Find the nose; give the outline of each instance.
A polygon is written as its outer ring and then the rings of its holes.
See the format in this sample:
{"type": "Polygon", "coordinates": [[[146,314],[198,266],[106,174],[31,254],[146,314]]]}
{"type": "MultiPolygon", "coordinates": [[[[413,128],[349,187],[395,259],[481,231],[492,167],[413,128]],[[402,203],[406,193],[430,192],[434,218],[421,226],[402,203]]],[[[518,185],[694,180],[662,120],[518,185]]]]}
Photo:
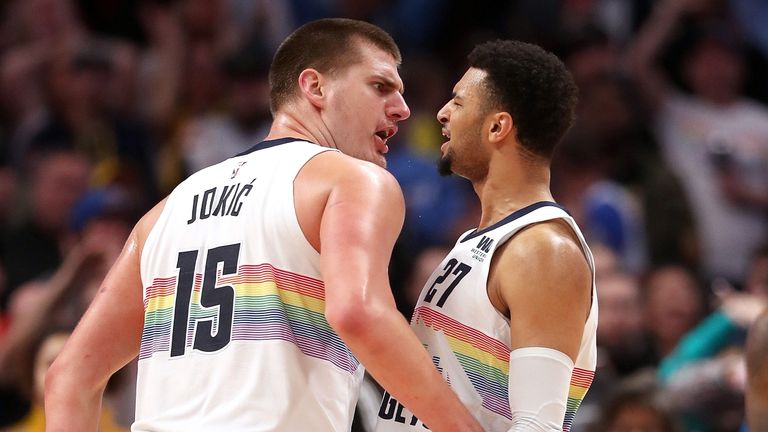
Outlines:
{"type": "Polygon", "coordinates": [[[447,103],[438,111],[437,116],[437,118],[438,122],[444,125],[449,121],[449,109],[448,107],[449,103],[447,103]]]}
{"type": "Polygon", "coordinates": [[[410,117],[410,110],[405,101],[402,94],[398,92],[393,92],[393,97],[388,105],[387,111],[386,113],[388,118],[392,118],[396,121],[401,121],[406,119],[410,117]]]}

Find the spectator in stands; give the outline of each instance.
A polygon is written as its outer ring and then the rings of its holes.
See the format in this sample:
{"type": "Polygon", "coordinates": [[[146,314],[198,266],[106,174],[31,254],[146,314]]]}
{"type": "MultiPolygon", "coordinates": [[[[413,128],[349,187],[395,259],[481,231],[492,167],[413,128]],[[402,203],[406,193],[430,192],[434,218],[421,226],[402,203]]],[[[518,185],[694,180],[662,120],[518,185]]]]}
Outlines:
{"type": "Polygon", "coordinates": [[[765,216],[768,202],[768,108],[743,96],[743,87],[746,75],[743,44],[723,20],[712,18],[713,2],[709,0],[664,0],[659,2],[652,15],[641,29],[628,55],[627,71],[635,78],[648,104],[655,110],[657,136],[667,163],[676,169],[691,202],[705,274],[709,278],[723,277],[737,285],[742,283],[750,253],[768,234],[768,220],[765,216]],[[694,18],[697,25],[695,35],[682,53],[682,77],[691,94],[678,91],[659,65],[657,58],[685,17],[694,18]]]}

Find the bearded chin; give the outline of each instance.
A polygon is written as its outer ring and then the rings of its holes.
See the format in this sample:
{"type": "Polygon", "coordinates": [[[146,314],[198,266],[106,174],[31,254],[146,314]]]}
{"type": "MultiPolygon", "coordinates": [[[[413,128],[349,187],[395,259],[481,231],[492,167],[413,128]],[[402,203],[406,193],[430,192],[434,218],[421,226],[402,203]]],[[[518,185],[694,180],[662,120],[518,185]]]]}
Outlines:
{"type": "Polygon", "coordinates": [[[452,154],[448,153],[442,156],[438,159],[437,164],[437,169],[438,173],[442,176],[449,176],[453,174],[451,167],[452,161],[451,155],[452,154]]]}

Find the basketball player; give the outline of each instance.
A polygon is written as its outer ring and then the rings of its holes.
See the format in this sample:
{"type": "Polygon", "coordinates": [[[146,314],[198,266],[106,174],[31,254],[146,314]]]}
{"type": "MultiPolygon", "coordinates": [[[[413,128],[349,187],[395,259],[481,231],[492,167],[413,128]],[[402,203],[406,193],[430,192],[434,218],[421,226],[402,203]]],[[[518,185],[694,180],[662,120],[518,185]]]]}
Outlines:
{"type": "MultiPolygon", "coordinates": [[[[570,75],[558,58],[533,45],[511,41],[494,41],[477,46],[468,57],[470,68],[455,86],[453,97],[437,114],[448,141],[441,148],[440,170],[470,179],[481,203],[482,212],[478,227],[463,234],[426,283],[414,311],[412,326],[450,385],[487,431],[569,431],[577,409],[593,379],[596,359],[595,337],[597,318],[593,259],[581,232],[567,212],[554,202],[549,189],[551,156],[554,147],[572,123],[577,91],[570,75]]],[[[419,416],[411,414],[408,403],[386,393],[380,408],[377,431],[424,430],[419,416]]]]}
{"type": "Polygon", "coordinates": [[[408,404],[436,430],[481,430],[435,369],[426,351],[395,308],[386,271],[391,251],[403,221],[404,201],[396,181],[384,170],[387,141],[410,114],[402,96],[403,86],[397,70],[401,55],[390,36],[373,25],[352,20],[328,19],[306,24],[290,36],[277,51],[270,71],[271,103],[274,120],[268,139],[239,155],[194,174],[140,220],[93,303],[46,377],[47,431],[95,431],[101,396],[108,377],[138,354],[139,362],[135,431],[349,431],[363,372],[359,360],[385,388],[408,404]]]}

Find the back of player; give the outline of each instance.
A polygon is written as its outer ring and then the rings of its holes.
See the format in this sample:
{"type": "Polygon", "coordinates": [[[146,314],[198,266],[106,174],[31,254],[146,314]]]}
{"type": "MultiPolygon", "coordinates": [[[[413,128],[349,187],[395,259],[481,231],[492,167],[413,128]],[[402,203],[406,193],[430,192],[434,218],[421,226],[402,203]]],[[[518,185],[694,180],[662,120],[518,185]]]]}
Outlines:
{"type": "MultiPolygon", "coordinates": [[[[508,431],[513,423],[513,414],[510,407],[517,405],[510,397],[509,387],[521,384],[514,376],[510,376],[510,358],[511,348],[509,320],[497,311],[489,299],[487,289],[492,260],[496,251],[507,241],[514,239],[514,235],[532,224],[559,219],[568,224],[578,238],[593,275],[594,269],[591,253],[577,225],[565,210],[553,202],[542,201],[520,209],[493,225],[479,231],[470,231],[461,236],[454,247],[429,278],[421,293],[413,315],[411,326],[432,356],[435,365],[486,431],[508,431]]],[[[593,380],[596,363],[597,302],[593,276],[592,281],[592,305],[585,324],[578,355],[574,363],[567,397],[567,403],[559,408],[565,411],[562,431],[569,432],[575,413],[593,380]]],[[[376,432],[413,431],[426,430],[422,422],[389,394],[385,394],[379,413],[376,432]]],[[[548,381],[551,377],[538,375],[535,379],[537,387],[546,388],[560,385],[548,381]]],[[[567,364],[572,361],[564,354],[560,353],[567,364]]]]}
{"type": "Polygon", "coordinates": [[[144,288],[145,322],[140,348],[135,431],[156,430],[297,431],[301,430],[330,431],[347,430],[352,418],[363,369],[328,324],[324,315],[324,288],[319,269],[319,255],[303,236],[294,207],[293,181],[304,163],[329,148],[287,138],[262,142],[249,151],[194,174],[173,191],[145,243],[141,258],[141,275],[144,288]]]}

